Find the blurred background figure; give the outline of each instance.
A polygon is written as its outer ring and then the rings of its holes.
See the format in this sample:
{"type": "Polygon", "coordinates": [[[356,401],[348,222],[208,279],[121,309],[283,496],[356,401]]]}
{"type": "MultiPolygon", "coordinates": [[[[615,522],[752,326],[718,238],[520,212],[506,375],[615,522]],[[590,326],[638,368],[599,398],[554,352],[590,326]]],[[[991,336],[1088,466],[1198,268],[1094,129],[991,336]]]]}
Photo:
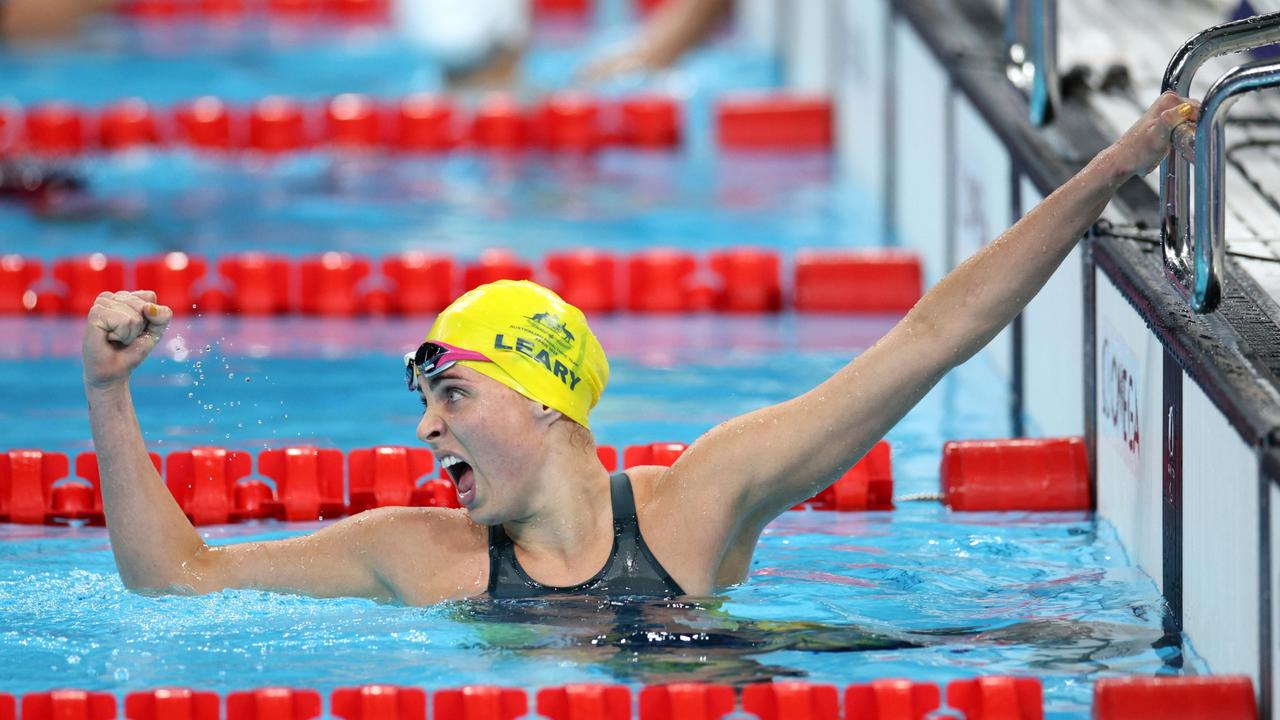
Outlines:
{"type": "Polygon", "coordinates": [[[620,75],[657,70],[673,65],[683,54],[706,38],[720,20],[728,14],[733,0],[668,0],[654,11],[637,37],[619,51],[588,65],[582,73],[583,79],[589,81],[603,81],[620,75]]]}
{"type": "Polygon", "coordinates": [[[451,87],[475,86],[480,87],[513,85],[517,77],[520,55],[529,35],[531,18],[530,0],[395,0],[393,10],[395,23],[402,35],[414,46],[438,59],[445,69],[446,79],[451,87]]]}
{"type": "Polygon", "coordinates": [[[109,3],[105,0],[0,0],[0,33],[5,41],[39,40],[61,37],[74,33],[78,28],[82,18],[97,9],[109,3]]]}

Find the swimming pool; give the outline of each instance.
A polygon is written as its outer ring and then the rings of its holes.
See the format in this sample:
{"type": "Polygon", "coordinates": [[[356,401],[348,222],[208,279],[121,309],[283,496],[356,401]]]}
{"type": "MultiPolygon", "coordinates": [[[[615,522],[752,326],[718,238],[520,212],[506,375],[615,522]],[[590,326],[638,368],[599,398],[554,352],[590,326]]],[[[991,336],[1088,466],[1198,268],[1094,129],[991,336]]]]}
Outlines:
{"type": "MultiPolygon", "coordinates": [[[[126,592],[117,578],[102,529],[0,526],[0,692],[18,693],[69,686],[116,693],[173,684],[225,691],[269,685],[330,688],[377,682],[437,688],[496,682],[530,688],[584,681],[650,684],[678,679],[744,683],[790,676],[840,685],[899,675],[935,683],[982,674],[1033,675],[1043,680],[1049,717],[1087,717],[1092,680],[1110,674],[1203,671],[1192,650],[1163,633],[1161,597],[1147,576],[1132,568],[1109,527],[1081,514],[951,514],[933,502],[904,502],[892,513],[789,512],[768,528],[748,582],[720,597],[681,603],[453,603],[427,609],[232,591],[199,598],[150,598],[126,592]]],[[[131,258],[173,249],[208,255],[268,247],[294,256],[340,248],[375,255],[417,247],[472,257],[488,246],[510,247],[529,257],[585,244],[622,251],[671,242],[698,250],[749,243],[780,248],[876,246],[887,240],[865,230],[875,211],[856,190],[833,179],[825,156],[718,156],[698,153],[695,139],[685,154],[613,152],[570,160],[533,155],[513,161],[464,154],[436,159],[347,158],[316,152],[269,163],[204,158],[171,151],[96,158],[82,166],[96,195],[78,214],[39,218],[13,205],[0,209],[0,250],[54,258],[93,249],[131,258]]],[[[304,443],[347,450],[382,444],[411,444],[418,404],[402,387],[400,353],[417,343],[429,319],[261,319],[209,316],[178,320],[161,356],[144,365],[133,386],[150,448],[161,453],[208,444],[250,450],[304,443]]],[[[810,388],[880,336],[896,318],[784,315],[602,316],[591,321],[614,363],[611,386],[592,418],[598,440],[617,446],[654,441],[690,441],[720,420],[810,388]]],[[[0,348],[6,445],[72,453],[90,449],[78,364],[79,326],[77,319],[5,318],[0,333],[20,340],[0,348]]],[[[939,450],[944,439],[1008,435],[1007,385],[981,356],[946,378],[891,434],[898,495],[936,491],[939,450]]],[[[280,537],[313,529],[318,525],[264,523],[208,528],[210,542],[280,537]]]]}
{"type": "MultiPolygon", "coordinates": [[[[436,688],[495,682],[531,688],[581,681],[649,684],[680,679],[736,683],[791,677],[842,685],[897,675],[936,682],[980,674],[1032,674],[1043,680],[1050,717],[1085,717],[1093,679],[1110,674],[1195,669],[1195,656],[1163,636],[1161,598],[1146,575],[1130,567],[1110,528],[1081,514],[951,514],[933,502],[907,502],[891,513],[790,512],[769,527],[756,557],[750,582],[722,596],[680,604],[463,602],[425,609],[232,591],[205,597],[146,597],[126,592],[115,573],[103,529],[0,528],[0,651],[13,660],[0,675],[0,693],[70,686],[124,692],[157,686],[188,685],[224,691],[274,684],[327,689],[370,681],[436,688]]],[[[197,348],[181,362],[170,356],[145,368],[134,382],[140,417],[151,448],[162,453],[206,443],[244,450],[304,443],[349,448],[410,443],[418,403],[399,384],[398,355],[381,347],[420,332],[419,321],[389,321],[366,332],[316,337],[314,322],[290,320],[257,322],[264,341],[250,353],[243,321],[189,320],[175,329],[197,348]]],[[[785,397],[822,379],[885,329],[890,318],[860,321],[836,317],[662,318],[619,316],[595,321],[613,360],[614,382],[592,417],[598,439],[616,445],[663,440],[688,441],[720,419],[785,397]],[[706,348],[731,347],[711,362],[706,348]]],[[[976,363],[952,374],[892,432],[898,494],[936,490],[938,450],[944,438],[1002,435],[1007,429],[1000,381],[986,364],[976,363]]],[[[75,362],[45,358],[3,361],[6,388],[22,393],[2,411],[13,444],[73,452],[86,449],[87,427],[75,362]]],[[[285,537],[320,525],[268,523],[207,528],[210,543],[285,537]]],[[[74,330],[59,320],[26,330],[56,335],[74,330]]]]}

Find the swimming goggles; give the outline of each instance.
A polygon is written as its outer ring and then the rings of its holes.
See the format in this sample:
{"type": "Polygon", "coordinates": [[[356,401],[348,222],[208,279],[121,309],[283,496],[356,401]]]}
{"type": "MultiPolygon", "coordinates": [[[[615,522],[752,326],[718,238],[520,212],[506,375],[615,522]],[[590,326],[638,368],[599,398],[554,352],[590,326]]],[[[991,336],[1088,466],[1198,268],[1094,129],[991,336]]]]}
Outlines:
{"type": "Polygon", "coordinates": [[[479,352],[468,350],[437,341],[426,341],[414,352],[406,353],[404,357],[405,365],[405,377],[407,386],[410,391],[419,390],[419,378],[430,378],[445,371],[459,361],[474,361],[493,362],[489,358],[479,352]]]}

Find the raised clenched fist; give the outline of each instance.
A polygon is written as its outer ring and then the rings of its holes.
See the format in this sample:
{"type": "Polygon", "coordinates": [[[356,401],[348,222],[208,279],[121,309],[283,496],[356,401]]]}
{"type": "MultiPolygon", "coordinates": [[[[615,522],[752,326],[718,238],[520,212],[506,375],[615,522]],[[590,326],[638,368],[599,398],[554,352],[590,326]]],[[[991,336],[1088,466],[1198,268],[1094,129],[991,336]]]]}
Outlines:
{"type": "Polygon", "coordinates": [[[167,306],[156,304],[155,292],[145,291],[105,292],[99,295],[89,313],[83,341],[82,351],[85,383],[88,388],[103,388],[127,382],[129,375],[159,343],[173,316],[172,310],[167,306]]]}

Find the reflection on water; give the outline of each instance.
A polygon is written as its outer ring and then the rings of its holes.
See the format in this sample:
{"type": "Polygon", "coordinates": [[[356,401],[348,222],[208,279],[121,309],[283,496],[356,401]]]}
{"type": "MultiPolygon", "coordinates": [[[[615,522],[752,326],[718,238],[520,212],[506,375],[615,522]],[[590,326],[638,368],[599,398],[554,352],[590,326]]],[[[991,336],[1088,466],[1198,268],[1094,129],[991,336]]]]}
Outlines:
{"type": "Polygon", "coordinates": [[[509,654],[533,660],[590,664],[605,670],[615,681],[624,683],[711,682],[739,685],[776,679],[807,677],[805,670],[767,663],[760,656],[781,650],[811,653],[849,653],[947,646],[992,645],[1023,646],[1029,649],[1028,670],[1103,669],[1115,658],[1136,657],[1156,649],[1169,665],[1180,665],[1181,639],[1150,627],[1113,623],[1058,620],[1029,620],[991,628],[966,627],[914,630],[802,621],[776,621],[739,618],[721,609],[722,599],[668,600],[580,597],[549,600],[473,600],[452,604],[450,615],[459,622],[473,624],[476,640],[469,648],[493,654],[509,654]]]}

